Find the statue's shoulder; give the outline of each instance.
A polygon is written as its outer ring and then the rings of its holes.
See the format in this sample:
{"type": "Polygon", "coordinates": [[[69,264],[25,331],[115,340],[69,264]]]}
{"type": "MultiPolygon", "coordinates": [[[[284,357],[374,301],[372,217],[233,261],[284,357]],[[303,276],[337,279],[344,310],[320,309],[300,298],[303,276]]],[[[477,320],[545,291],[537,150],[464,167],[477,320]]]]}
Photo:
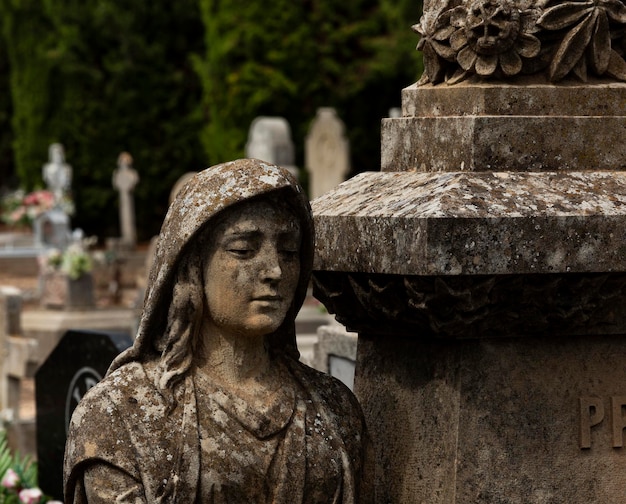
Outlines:
{"type": "Polygon", "coordinates": [[[148,397],[156,398],[160,396],[154,386],[150,374],[150,367],[137,362],[132,362],[122,366],[109,374],[85,394],[76,408],[74,417],[81,414],[95,415],[104,413],[112,415],[121,409],[122,411],[148,397]]]}
{"type": "Polygon", "coordinates": [[[310,391],[314,391],[332,410],[335,415],[350,417],[360,422],[362,415],[361,409],[357,399],[353,392],[342,382],[336,378],[325,373],[310,367],[298,361],[290,362],[290,367],[301,383],[303,383],[310,391]]]}

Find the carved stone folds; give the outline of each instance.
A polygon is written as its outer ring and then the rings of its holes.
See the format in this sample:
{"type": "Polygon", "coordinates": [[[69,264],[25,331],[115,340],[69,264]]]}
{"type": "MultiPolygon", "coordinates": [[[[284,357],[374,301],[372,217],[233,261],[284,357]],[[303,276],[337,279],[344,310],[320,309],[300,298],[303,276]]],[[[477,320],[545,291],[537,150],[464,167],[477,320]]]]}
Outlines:
{"type": "Polygon", "coordinates": [[[407,336],[415,340],[520,337],[544,335],[626,334],[626,274],[579,274],[432,276],[377,275],[359,273],[317,272],[314,276],[314,294],[350,330],[373,335],[407,336]]]}

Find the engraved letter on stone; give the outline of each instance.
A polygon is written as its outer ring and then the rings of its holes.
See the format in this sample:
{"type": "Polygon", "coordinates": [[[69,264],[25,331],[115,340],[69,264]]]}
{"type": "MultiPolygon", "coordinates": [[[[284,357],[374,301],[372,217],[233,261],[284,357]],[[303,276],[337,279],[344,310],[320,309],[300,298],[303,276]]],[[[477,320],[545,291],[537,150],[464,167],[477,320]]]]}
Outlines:
{"type": "Polygon", "coordinates": [[[626,396],[611,396],[612,416],[613,438],[613,448],[619,448],[623,447],[623,430],[626,425],[626,420],[623,414],[623,407],[626,406],[626,396]]]}
{"type": "Polygon", "coordinates": [[[591,428],[594,426],[599,424],[604,419],[604,408],[601,397],[582,397],[579,399],[580,407],[580,434],[579,441],[581,449],[589,449],[591,446],[591,428]]]}

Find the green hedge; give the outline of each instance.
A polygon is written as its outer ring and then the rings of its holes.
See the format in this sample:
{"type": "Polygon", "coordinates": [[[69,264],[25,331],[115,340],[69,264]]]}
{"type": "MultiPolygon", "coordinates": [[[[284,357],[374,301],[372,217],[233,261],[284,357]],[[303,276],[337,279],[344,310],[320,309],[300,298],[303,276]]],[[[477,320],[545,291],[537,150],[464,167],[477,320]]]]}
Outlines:
{"type": "Polygon", "coordinates": [[[319,106],[333,106],[346,124],[350,141],[354,171],[375,170],[379,168],[380,150],[380,121],[392,106],[400,106],[400,89],[415,81],[420,72],[420,60],[414,49],[417,41],[409,27],[419,19],[420,4],[412,1],[364,0],[337,2],[333,0],[306,1],[278,0],[267,2],[200,0],[206,35],[206,55],[196,61],[204,89],[204,105],[207,112],[207,125],[203,132],[203,144],[211,162],[220,162],[243,155],[249,124],[258,115],[286,116],[292,128],[297,150],[297,163],[302,166],[304,138],[319,106]]]}
{"type": "MultiPolygon", "coordinates": [[[[129,151],[141,178],[135,194],[139,239],[146,239],[158,232],[172,185],[182,173],[242,156],[250,122],[258,115],[284,116],[290,122],[297,150],[297,163],[302,167],[304,138],[319,106],[334,106],[345,123],[350,140],[354,171],[378,170],[380,121],[390,107],[400,105],[400,89],[417,79],[420,63],[414,50],[417,40],[409,27],[419,19],[419,5],[407,0],[353,0],[339,3],[333,0],[253,2],[246,0],[100,0],[91,3],[80,0],[0,0],[2,33],[10,67],[11,113],[15,170],[27,190],[42,184],[41,172],[50,142],[59,142],[65,145],[67,160],[74,168],[73,195],[78,209],[72,224],[100,237],[118,235],[117,196],[110,183],[119,152],[129,151]]],[[[8,151],[0,143],[0,156],[8,151]]]]}

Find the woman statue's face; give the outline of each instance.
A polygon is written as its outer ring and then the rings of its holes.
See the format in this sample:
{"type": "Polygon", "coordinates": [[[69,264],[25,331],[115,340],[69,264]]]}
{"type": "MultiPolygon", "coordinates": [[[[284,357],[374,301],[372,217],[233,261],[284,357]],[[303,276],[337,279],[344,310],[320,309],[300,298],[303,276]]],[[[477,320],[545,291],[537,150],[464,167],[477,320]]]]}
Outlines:
{"type": "Polygon", "coordinates": [[[272,333],[281,325],[292,302],[299,281],[301,232],[296,218],[285,210],[265,201],[246,203],[224,217],[213,231],[204,272],[206,297],[210,329],[233,335],[257,337],[272,333]]]}

